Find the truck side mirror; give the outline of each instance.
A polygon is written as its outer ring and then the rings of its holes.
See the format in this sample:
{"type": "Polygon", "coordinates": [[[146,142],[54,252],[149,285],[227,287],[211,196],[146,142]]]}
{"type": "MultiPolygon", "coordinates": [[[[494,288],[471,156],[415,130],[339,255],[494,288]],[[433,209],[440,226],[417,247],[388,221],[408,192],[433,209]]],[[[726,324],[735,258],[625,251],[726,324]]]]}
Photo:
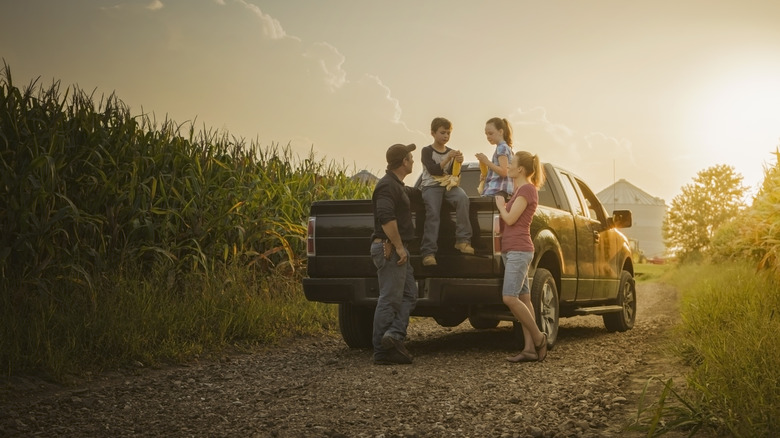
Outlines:
{"type": "Polygon", "coordinates": [[[615,210],[612,217],[610,218],[611,226],[615,228],[630,228],[632,225],[632,212],[629,210],[615,210]]]}

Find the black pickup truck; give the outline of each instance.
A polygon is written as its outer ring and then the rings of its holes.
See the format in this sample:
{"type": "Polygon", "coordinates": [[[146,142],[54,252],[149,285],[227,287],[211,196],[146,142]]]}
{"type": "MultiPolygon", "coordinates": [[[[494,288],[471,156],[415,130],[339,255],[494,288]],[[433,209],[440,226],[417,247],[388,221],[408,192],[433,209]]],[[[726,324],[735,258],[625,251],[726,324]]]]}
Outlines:
{"type": "MultiPolygon", "coordinates": [[[[530,228],[535,250],[530,270],[531,297],[538,326],[547,334],[550,348],[557,339],[559,317],[601,314],[607,331],[624,331],[633,328],[636,314],[636,298],[632,256],[628,239],[617,229],[631,227],[632,216],[629,210],[616,210],[611,217],[591,190],[580,178],[561,168],[545,163],[546,182],[539,192],[539,205],[530,228]]],[[[464,255],[454,249],[455,223],[453,210],[445,205],[442,214],[436,266],[422,266],[419,250],[425,214],[421,199],[412,199],[413,219],[416,225],[415,240],[408,245],[419,288],[419,299],[412,315],[432,317],[442,326],[452,327],[461,324],[466,318],[475,329],[495,328],[501,321],[515,321],[501,297],[504,268],[501,256],[498,212],[493,198],[478,196],[479,163],[463,163],[460,184],[469,196],[474,255],[464,255]]],[[[339,304],[339,325],[344,340],[351,348],[367,348],[371,346],[373,315],[378,293],[376,270],[369,253],[373,224],[371,200],[334,200],[315,202],[311,205],[307,236],[308,276],[303,279],[303,289],[307,300],[339,304]]],[[[515,322],[514,330],[521,345],[523,336],[519,323],[515,322]]]]}

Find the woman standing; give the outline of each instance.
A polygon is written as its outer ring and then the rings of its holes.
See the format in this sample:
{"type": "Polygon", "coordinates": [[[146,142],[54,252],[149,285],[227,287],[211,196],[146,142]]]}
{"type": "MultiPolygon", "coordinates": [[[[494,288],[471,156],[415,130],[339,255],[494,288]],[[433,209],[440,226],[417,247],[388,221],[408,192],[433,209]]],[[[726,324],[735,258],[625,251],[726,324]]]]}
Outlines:
{"type": "Polygon", "coordinates": [[[530,299],[530,286],[528,272],[534,253],[534,247],[530,232],[530,225],[538,204],[538,189],[544,182],[544,173],[538,156],[525,151],[519,151],[513,155],[507,169],[507,176],[512,179],[515,187],[513,196],[507,202],[501,194],[494,197],[501,219],[500,224],[502,251],[505,268],[502,294],[504,303],[508,306],[514,316],[522,325],[525,343],[524,349],[516,356],[506,359],[511,362],[543,361],[547,354],[547,335],[539,330],[535,322],[533,306],[530,299]]]}

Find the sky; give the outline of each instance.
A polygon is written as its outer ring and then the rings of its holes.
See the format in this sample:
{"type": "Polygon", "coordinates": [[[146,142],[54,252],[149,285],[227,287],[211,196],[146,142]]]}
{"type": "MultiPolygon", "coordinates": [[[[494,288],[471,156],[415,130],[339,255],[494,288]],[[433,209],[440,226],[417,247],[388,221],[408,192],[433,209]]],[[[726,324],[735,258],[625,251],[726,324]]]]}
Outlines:
{"type": "MultiPolygon", "coordinates": [[[[485,140],[484,123],[492,117],[504,117],[513,125],[514,150],[527,150],[580,176],[597,193],[621,178],[668,203],[705,168],[722,164],[733,166],[753,191],[761,183],[765,166],[774,166],[780,133],[780,2],[773,0],[583,0],[577,1],[473,0],[0,0],[0,55],[10,68],[15,86],[21,87],[36,79],[45,86],[59,80],[63,88],[75,85],[99,98],[114,93],[137,115],[195,123],[196,130],[217,130],[263,147],[288,146],[303,159],[313,150],[315,157],[356,172],[364,168],[379,176],[384,173],[386,148],[395,143],[431,144],[430,121],[444,116],[454,123],[449,146],[462,151],[469,162],[478,151],[491,155],[494,147],[485,140]]],[[[414,173],[404,181],[411,186],[420,172],[419,154],[414,173]]]]}

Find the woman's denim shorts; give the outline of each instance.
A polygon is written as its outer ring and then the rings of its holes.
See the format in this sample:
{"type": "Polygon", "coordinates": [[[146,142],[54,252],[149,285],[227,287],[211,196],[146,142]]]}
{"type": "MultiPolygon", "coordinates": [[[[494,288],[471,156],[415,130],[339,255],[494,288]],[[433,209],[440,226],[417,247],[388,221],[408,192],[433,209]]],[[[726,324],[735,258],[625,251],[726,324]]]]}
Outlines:
{"type": "Polygon", "coordinates": [[[528,251],[510,251],[502,254],[505,267],[502,295],[507,296],[517,296],[530,293],[530,286],[528,274],[530,265],[533,259],[534,252],[528,251]]]}

